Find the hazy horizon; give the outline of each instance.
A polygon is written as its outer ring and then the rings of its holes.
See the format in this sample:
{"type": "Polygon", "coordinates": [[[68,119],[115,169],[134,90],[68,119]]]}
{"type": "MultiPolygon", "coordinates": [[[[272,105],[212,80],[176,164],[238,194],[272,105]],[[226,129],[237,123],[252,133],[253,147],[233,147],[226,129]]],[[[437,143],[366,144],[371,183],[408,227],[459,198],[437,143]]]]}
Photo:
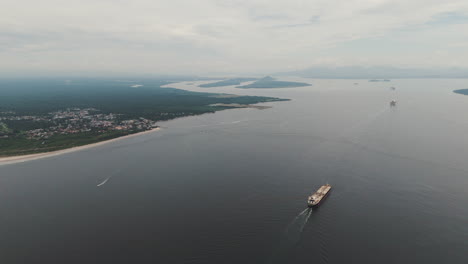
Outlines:
{"type": "Polygon", "coordinates": [[[350,66],[344,67],[311,67],[294,71],[275,72],[225,73],[216,72],[196,74],[173,74],[169,73],[165,74],[156,72],[152,73],[111,72],[77,72],[73,71],[69,72],[36,72],[10,73],[0,72],[0,80],[4,80],[13,79],[17,80],[26,79],[88,79],[92,79],[109,78],[118,80],[141,79],[161,79],[178,81],[225,79],[243,77],[261,78],[267,76],[272,76],[279,79],[287,77],[299,77],[319,79],[354,79],[358,80],[363,79],[468,79],[468,69],[462,68],[435,68],[431,69],[419,68],[403,68],[379,66],[372,67],[350,66]]]}
{"type": "Polygon", "coordinates": [[[400,0],[130,0],[2,0],[0,12],[0,128],[0,264],[108,263],[227,264],[380,263],[467,264],[468,221],[468,141],[463,140],[468,132],[468,0],[400,0]]]}
{"type": "Polygon", "coordinates": [[[242,0],[226,1],[213,0],[193,1],[180,0],[170,1],[113,1],[109,0],[68,2],[54,0],[34,1],[17,1],[5,0],[0,11],[0,71],[2,76],[45,75],[168,75],[262,75],[305,70],[309,68],[374,67],[386,67],[428,69],[468,68],[468,2],[455,0],[445,1],[347,1],[258,1],[246,1],[242,0]]]}

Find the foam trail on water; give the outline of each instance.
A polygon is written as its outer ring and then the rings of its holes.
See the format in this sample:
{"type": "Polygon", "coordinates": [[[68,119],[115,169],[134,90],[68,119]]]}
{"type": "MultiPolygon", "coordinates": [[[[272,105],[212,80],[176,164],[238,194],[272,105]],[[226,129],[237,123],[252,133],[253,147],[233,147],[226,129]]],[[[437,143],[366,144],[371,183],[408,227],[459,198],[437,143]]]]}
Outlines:
{"type": "Polygon", "coordinates": [[[305,209],[294,218],[291,222],[292,223],[289,223],[286,229],[286,232],[287,234],[291,226],[295,226],[293,225],[298,221],[300,217],[304,215],[304,214],[308,212],[309,208],[307,208],[305,209]]]}
{"type": "Polygon", "coordinates": [[[303,230],[312,212],[312,208],[307,208],[304,210],[292,220],[292,222],[287,226],[285,234],[286,234],[288,239],[293,241],[297,243],[303,230]]]}
{"type": "Polygon", "coordinates": [[[236,120],[238,121],[224,122],[218,123],[221,125],[231,124],[235,124],[247,121],[245,120],[236,120]]]}
{"type": "Polygon", "coordinates": [[[110,176],[107,178],[102,182],[97,185],[97,187],[99,187],[107,183],[107,181],[111,178],[113,177],[111,176],[110,176]]]}
{"type": "Polygon", "coordinates": [[[291,222],[287,227],[281,239],[281,243],[277,246],[279,247],[273,252],[275,252],[271,259],[270,263],[288,263],[288,259],[293,250],[297,245],[300,239],[302,233],[312,213],[312,208],[307,208],[299,213],[291,222]]]}
{"type": "Polygon", "coordinates": [[[312,213],[312,209],[309,209],[306,214],[305,219],[303,222],[301,227],[300,228],[300,232],[301,234],[310,217],[312,213]]]}
{"type": "Polygon", "coordinates": [[[99,187],[105,184],[114,176],[122,170],[120,169],[118,169],[103,181],[96,186],[99,187]]]}
{"type": "Polygon", "coordinates": [[[354,125],[344,130],[339,136],[340,138],[345,137],[361,127],[367,125],[371,124],[374,121],[381,115],[390,110],[388,109],[390,108],[386,107],[375,113],[370,115],[365,119],[361,121],[356,122],[354,125]]]}

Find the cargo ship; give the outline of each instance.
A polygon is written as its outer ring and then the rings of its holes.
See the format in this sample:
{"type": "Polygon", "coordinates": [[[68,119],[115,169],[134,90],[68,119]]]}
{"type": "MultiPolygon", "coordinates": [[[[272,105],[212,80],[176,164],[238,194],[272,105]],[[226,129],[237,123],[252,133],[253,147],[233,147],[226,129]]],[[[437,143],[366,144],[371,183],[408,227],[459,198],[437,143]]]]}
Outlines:
{"type": "Polygon", "coordinates": [[[321,202],[327,195],[330,191],[331,190],[331,186],[330,184],[326,184],[322,186],[315,192],[315,193],[310,196],[309,196],[307,201],[308,207],[314,207],[318,206],[321,202]]]}

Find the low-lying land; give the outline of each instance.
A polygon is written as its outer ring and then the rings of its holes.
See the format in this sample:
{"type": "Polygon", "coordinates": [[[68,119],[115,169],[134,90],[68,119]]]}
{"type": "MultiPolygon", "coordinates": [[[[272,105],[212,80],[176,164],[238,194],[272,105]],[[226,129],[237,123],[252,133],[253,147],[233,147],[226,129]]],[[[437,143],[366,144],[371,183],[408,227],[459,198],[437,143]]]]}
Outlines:
{"type": "Polygon", "coordinates": [[[371,82],[389,82],[392,80],[385,79],[379,80],[381,79],[372,79],[368,81],[371,82]]]}
{"type": "Polygon", "coordinates": [[[235,85],[239,85],[243,82],[254,81],[258,79],[256,78],[231,78],[233,79],[229,79],[216,82],[203,84],[199,85],[199,87],[207,88],[216,87],[230,86],[235,85]]]}
{"type": "Polygon", "coordinates": [[[310,86],[310,84],[306,83],[299,82],[279,81],[278,81],[274,78],[268,76],[263,78],[262,78],[250,84],[245,85],[241,86],[237,86],[236,88],[241,88],[245,89],[254,88],[288,88],[297,87],[310,86]]]}
{"type": "Polygon", "coordinates": [[[457,90],[455,90],[452,92],[459,94],[468,95],[468,89],[461,89],[457,90]]]}
{"type": "Polygon", "coordinates": [[[252,108],[261,110],[271,108],[271,106],[257,105],[252,105],[246,104],[248,105],[242,104],[225,104],[219,103],[217,104],[212,105],[215,106],[229,107],[236,108],[252,108]]]}
{"type": "Polygon", "coordinates": [[[137,82],[80,79],[75,81],[53,80],[41,80],[22,81],[14,80],[0,81],[0,91],[2,95],[0,99],[0,157],[22,155],[53,151],[89,144],[157,128],[157,122],[187,116],[204,114],[232,108],[237,108],[241,105],[250,105],[262,102],[281,101],[286,100],[277,98],[253,96],[229,96],[224,94],[204,93],[199,93],[170,88],[160,88],[170,82],[163,80],[141,80],[137,82]]]}

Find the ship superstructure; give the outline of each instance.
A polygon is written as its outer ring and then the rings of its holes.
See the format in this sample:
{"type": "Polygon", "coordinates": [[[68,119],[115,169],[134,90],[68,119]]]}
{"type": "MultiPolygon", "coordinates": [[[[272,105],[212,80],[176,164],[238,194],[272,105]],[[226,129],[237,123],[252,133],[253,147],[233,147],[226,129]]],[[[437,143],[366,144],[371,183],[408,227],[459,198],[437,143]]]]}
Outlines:
{"type": "Polygon", "coordinates": [[[307,203],[309,207],[314,207],[318,206],[321,202],[331,190],[331,186],[330,184],[326,184],[322,186],[315,192],[315,193],[308,197],[307,203]]]}

